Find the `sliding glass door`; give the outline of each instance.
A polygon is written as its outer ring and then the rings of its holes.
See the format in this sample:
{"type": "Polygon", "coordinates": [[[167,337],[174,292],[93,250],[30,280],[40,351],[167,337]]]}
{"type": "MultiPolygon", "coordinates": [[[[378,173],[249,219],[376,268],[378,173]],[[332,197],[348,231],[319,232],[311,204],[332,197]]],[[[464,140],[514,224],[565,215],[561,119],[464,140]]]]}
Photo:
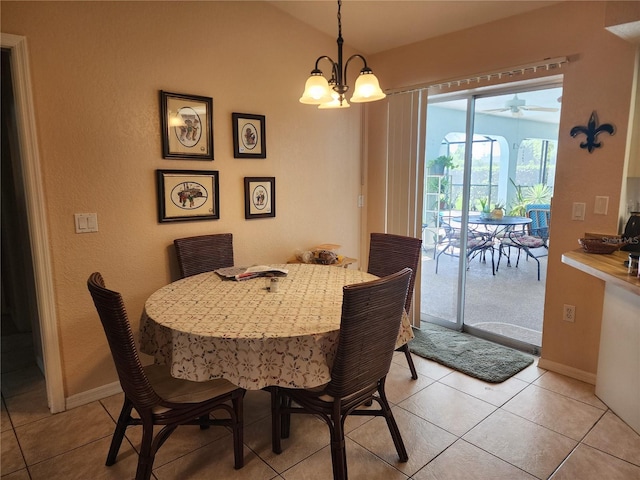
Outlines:
{"type": "Polygon", "coordinates": [[[530,257],[524,250],[508,246],[509,231],[528,233],[527,204],[550,208],[555,172],[555,160],[562,88],[557,83],[538,86],[512,84],[490,92],[469,92],[456,96],[431,97],[427,109],[425,184],[423,208],[423,239],[424,247],[422,267],[421,320],[460,329],[535,352],[541,343],[546,259],[542,248],[537,258],[530,257]],[[504,225],[481,222],[496,206],[505,217],[504,225]],[[536,277],[540,265],[540,280],[536,277]]]}

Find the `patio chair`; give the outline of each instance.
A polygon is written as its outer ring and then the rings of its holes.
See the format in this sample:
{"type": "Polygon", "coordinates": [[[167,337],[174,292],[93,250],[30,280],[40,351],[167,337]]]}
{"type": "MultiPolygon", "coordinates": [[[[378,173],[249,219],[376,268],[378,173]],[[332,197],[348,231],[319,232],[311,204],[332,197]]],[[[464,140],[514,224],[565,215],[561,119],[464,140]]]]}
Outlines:
{"type": "Polygon", "coordinates": [[[233,237],[231,233],[222,233],[220,234],[215,234],[175,239],[174,243],[180,271],[181,278],[212,271],[221,268],[234,266],[233,241],[233,237]]]}
{"type": "Polygon", "coordinates": [[[87,284],[106,335],[124,395],[124,400],[112,439],[106,462],[107,466],[114,465],[127,428],[133,425],[142,425],[142,436],[135,480],[150,480],[156,453],[179,425],[199,425],[202,430],[212,425],[219,425],[231,428],[233,438],[235,469],[243,468],[243,399],[245,391],[225,380],[219,379],[207,382],[194,382],[172,378],[167,366],[153,365],[144,368],[140,361],[121,294],[107,289],[100,273],[96,272],[89,277],[87,284]],[[224,410],[229,415],[228,419],[210,419],[209,413],[216,410],[224,410]],[[154,435],[155,425],[164,426],[154,435]],[[138,413],[135,418],[131,416],[133,408],[138,413]]]}
{"type": "MultiPolygon", "coordinates": [[[[466,264],[468,269],[471,260],[479,255],[480,260],[486,263],[486,253],[488,250],[491,254],[492,270],[494,276],[496,271],[494,260],[493,239],[489,236],[485,235],[480,232],[469,230],[467,236],[467,243],[466,264]]],[[[461,240],[461,229],[454,227],[447,221],[443,221],[441,225],[444,230],[445,234],[438,244],[437,248],[435,273],[438,274],[438,269],[440,256],[444,254],[454,256],[458,256],[462,245],[461,240]]]]}
{"type": "Polygon", "coordinates": [[[537,263],[537,280],[540,281],[541,275],[539,258],[548,256],[548,246],[550,219],[550,205],[528,205],[526,208],[526,214],[532,221],[524,231],[509,231],[500,243],[499,250],[499,256],[496,269],[498,271],[502,255],[507,256],[507,266],[511,266],[510,252],[511,248],[516,248],[518,252],[516,263],[516,268],[518,267],[521,253],[522,251],[526,252],[527,258],[533,258],[537,263]]]}
{"type": "Polygon", "coordinates": [[[408,461],[408,455],[385,393],[385,381],[392,359],[411,276],[411,270],[406,268],[401,271],[374,281],[344,286],[343,291],[342,317],[336,354],[331,370],[331,380],[327,384],[311,389],[291,389],[279,387],[272,389],[272,448],[274,453],[281,454],[281,439],[289,436],[290,415],[302,413],[319,415],[329,426],[334,480],[347,480],[347,469],[344,428],[347,415],[384,416],[401,463],[408,461]],[[375,401],[381,408],[358,409],[369,401],[375,401]]]}
{"type": "MultiPolygon", "coordinates": [[[[405,268],[410,268],[412,273],[405,305],[405,311],[409,314],[412,302],[416,275],[420,260],[422,240],[418,238],[382,233],[371,233],[368,266],[367,272],[380,277],[384,277],[397,272],[405,268]]],[[[418,377],[408,345],[406,344],[397,349],[404,352],[411,372],[412,379],[417,379],[418,377]]]]}

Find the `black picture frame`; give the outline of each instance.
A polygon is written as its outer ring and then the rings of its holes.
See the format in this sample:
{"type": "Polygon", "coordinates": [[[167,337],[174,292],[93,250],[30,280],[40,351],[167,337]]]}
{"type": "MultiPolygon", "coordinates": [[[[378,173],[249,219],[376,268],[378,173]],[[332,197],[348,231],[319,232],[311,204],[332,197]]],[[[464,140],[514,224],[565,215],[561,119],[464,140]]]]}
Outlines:
{"type": "Polygon", "coordinates": [[[175,159],[214,160],[213,147],[213,99],[208,97],[167,92],[160,90],[163,159],[175,159]]]}
{"type": "Polygon", "coordinates": [[[275,182],[275,177],[244,177],[245,206],[245,219],[253,219],[260,218],[275,217],[276,213],[275,182]]]}
{"type": "Polygon", "coordinates": [[[156,170],[156,175],[158,202],[158,219],[160,223],[181,221],[216,220],[220,218],[219,197],[219,171],[191,170],[156,170]]]}
{"type": "Polygon", "coordinates": [[[262,159],[266,158],[266,119],[264,115],[260,115],[241,113],[232,113],[233,140],[234,158],[255,158],[262,159]]]}

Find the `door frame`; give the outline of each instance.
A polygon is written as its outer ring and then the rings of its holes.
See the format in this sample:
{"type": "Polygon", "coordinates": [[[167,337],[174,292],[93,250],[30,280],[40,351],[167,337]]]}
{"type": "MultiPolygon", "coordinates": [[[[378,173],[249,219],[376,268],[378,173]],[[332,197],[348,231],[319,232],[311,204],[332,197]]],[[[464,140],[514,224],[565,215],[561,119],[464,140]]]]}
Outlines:
{"type": "Polygon", "coordinates": [[[65,401],[57,325],[57,317],[48,232],[45,207],[37,193],[44,191],[41,173],[33,99],[26,37],[2,33],[0,37],[1,47],[10,50],[17,128],[22,170],[23,189],[27,212],[27,219],[32,252],[37,305],[43,354],[44,371],[48,405],[52,414],[65,411],[65,401]]]}
{"type": "MultiPolygon", "coordinates": [[[[456,318],[449,320],[430,318],[429,322],[452,329],[469,333],[475,336],[496,342],[520,350],[539,355],[541,347],[536,346],[514,338],[500,335],[464,323],[464,315],[466,296],[466,272],[465,263],[467,248],[470,193],[470,182],[472,166],[474,126],[476,113],[475,104],[478,99],[493,96],[518,93],[563,86],[563,74],[529,80],[508,82],[497,85],[492,85],[474,89],[464,90],[437,95],[429,95],[429,103],[435,97],[435,103],[445,102],[451,100],[466,100],[465,141],[463,180],[463,196],[461,218],[462,228],[460,242],[460,252],[458,268],[456,308],[456,318]]],[[[427,129],[429,119],[427,117],[427,129]]]]}

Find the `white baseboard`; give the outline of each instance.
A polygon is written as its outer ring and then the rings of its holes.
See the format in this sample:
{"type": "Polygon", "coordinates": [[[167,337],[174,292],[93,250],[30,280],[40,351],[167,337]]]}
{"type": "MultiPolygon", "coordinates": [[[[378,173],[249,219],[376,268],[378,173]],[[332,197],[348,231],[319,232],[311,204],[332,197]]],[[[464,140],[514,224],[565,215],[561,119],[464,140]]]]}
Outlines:
{"type": "Polygon", "coordinates": [[[551,371],[588,383],[594,385],[596,384],[596,374],[588,372],[548,360],[541,358],[538,361],[538,366],[543,369],[551,371]]]}
{"type": "Polygon", "coordinates": [[[123,392],[119,381],[96,388],[66,398],[65,406],[67,410],[87,404],[123,392]]]}

